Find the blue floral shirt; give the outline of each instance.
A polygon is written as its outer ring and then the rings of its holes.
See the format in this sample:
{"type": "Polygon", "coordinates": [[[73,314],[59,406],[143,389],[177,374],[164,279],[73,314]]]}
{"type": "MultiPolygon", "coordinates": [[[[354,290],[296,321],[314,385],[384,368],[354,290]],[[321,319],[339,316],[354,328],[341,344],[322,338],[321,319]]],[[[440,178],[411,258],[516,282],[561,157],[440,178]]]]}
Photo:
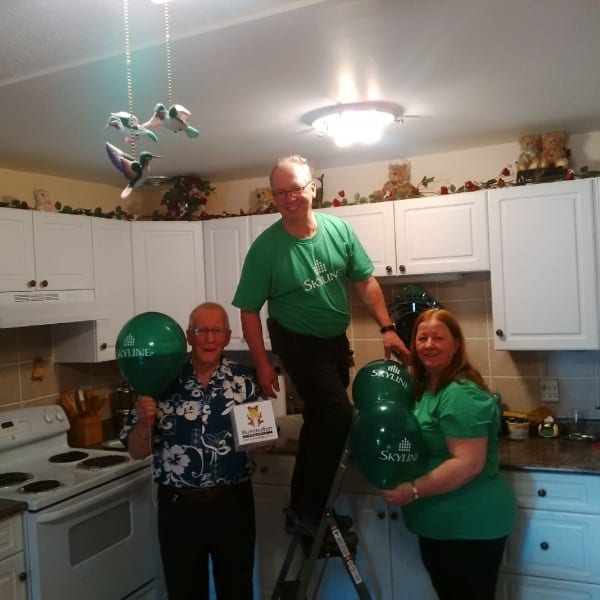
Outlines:
{"type": "MultiPolygon", "coordinates": [[[[256,401],[260,398],[260,391],[244,366],[223,357],[206,387],[196,378],[189,356],[178,376],[157,401],[157,415],[153,435],[153,478],[159,484],[183,488],[205,488],[236,484],[249,479],[254,471],[254,459],[250,453],[235,451],[231,415],[234,405],[256,401]]],[[[128,437],[138,421],[137,411],[133,408],[119,437],[126,446],[128,437]]]]}

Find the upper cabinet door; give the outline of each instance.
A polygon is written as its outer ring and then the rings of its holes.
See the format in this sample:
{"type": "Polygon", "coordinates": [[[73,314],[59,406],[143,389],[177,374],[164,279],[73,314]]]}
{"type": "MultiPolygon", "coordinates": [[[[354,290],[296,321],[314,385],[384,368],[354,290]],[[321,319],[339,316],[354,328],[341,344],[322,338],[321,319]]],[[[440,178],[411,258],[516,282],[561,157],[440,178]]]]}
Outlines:
{"type": "Polygon", "coordinates": [[[397,258],[397,274],[405,275],[477,271],[489,271],[489,261],[486,192],[479,191],[450,195],[394,201],[394,208],[397,258]]]}
{"type": "Polygon", "coordinates": [[[250,244],[250,217],[237,217],[235,218],[207,220],[203,222],[203,230],[205,261],[206,285],[206,299],[223,305],[228,314],[232,334],[229,349],[248,349],[243,337],[239,309],[231,305],[239,280],[244,259],[250,244]]]}
{"type": "Polygon", "coordinates": [[[59,290],[81,290],[94,288],[93,250],[92,243],[91,217],[78,215],[33,211],[35,260],[37,285],[38,289],[59,290]]]}
{"type": "Polygon", "coordinates": [[[205,300],[204,269],[204,255],[201,222],[149,222],[137,221],[132,223],[132,238],[134,273],[134,305],[136,314],[148,311],[158,311],[174,318],[185,332],[188,325],[189,315],[193,308],[205,300]]]}
{"type": "Polygon", "coordinates": [[[374,276],[380,276],[395,274],[396,254],[394,228],[394,207],[392,202],[380,202],[321,209],[321,211],[338,217],[346,221],[351,225],[364,248],[374,265],[374,276]]]}
{"type": "Polygon", "coordinates": [[[35,272],[32,211],[7,208],[0,208],[0,292],[35,290],[35,272]]]}
{"type": "Polygon", "coordinates": [[[594,231],[595,182],[590,179],[505,188],[489,191],[489,219],[493,323],[496,349],[545,350],[595,349],[599,347],[598,324],[596,249],[594,231]]]}

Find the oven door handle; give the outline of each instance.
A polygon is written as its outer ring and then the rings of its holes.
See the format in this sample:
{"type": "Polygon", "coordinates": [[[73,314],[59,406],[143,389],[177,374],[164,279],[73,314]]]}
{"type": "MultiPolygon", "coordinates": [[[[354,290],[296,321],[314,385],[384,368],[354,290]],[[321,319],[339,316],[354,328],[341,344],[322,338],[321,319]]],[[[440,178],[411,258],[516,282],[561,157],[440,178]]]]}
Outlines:
{"type": "Polygon", "coordinates": [[[39,513],[36,519],[38,523],[51,523],[60,522],[72,518],[78,514],[85,512],[92,507],[99,506],[106,509],[106,502],[115,500],[120,497],[125,497],[131,489],[147,481],[150,476],[150,471],[143,468],[142,470],[124,477],[121,483],[112,482],[105,491],[100,492],[87,500],[81,501],[69,507],[62,508],[52,511],[44,511],[39,513]]]}

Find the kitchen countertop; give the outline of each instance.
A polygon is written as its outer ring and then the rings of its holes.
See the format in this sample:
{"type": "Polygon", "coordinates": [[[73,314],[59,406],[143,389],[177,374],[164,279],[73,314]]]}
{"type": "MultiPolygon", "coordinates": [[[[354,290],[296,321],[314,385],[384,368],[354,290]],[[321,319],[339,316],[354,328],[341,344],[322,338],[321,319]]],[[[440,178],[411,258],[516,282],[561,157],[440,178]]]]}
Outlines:
{"type": "Polygon", "coordinates": [[[18,501],[0,499],[0,520],[13,516],[15,514],[20,513],[25,511],[27,507],[27,502],[16,502],[18,501]]]}
{"type": "MultiPolygon", "coordinates": [[[[565,437],[553,438],[544,438],[537,436],[521,440],[514,440],[504,437],[500,437],[499,452],[499,460],[501,469],[518,470],[535,470],[559,472],[577,474],[587,474],[600,475],[600,442],[571,441],[565,437]]],[[[272,453],[294,455],[296,450],[296,442],[283,439],[279,440],[272,453]]]]}

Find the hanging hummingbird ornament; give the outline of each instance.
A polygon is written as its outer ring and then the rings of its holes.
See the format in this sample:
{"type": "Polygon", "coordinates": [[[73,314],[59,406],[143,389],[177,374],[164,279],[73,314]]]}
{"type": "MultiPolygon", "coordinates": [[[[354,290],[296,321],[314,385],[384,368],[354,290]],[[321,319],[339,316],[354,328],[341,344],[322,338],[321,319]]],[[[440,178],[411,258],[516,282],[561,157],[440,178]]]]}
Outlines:
{"type": "Polygon", "coordinates": [[[121,193],[121,198],[124,199],[128,197],[134,189],[142,185],[149,174],[149,167],[150,161],[154,158],[163,158],[162,156],[154,155],[150,152],[146,151],[141,152],[138,160],[106,141],[106,150],[111,162],[129,181],[127,185],[121,193]]]}
{"type": "Polygon", "coordinates": [[[154,132],[148,129],[143,125],[139,124],[137,117],[127,112],[122,111],[115,113],[111,113],[107,122],[105,128],[110,127],[114,128],[119,131],[125,129],[129,130],[125,138],[125,142],[129,144],[133,139],[138,139],[143,135],[152,141],[157,142],[158,138],[154,132]]]}
{"type": "Polygon", "coordinates": [[[183,131],[188,138],[194,138],[199,136],[199,131],[187,123],[185,119],[191,115],[190,111],[183,106],[178,104],[174,104],[167,110],[166,106],[161,103],[157,103],[154,108],[153,117],[141,126],[145,129],[152,129],[161,125],[176,133],[183,131]]]}

